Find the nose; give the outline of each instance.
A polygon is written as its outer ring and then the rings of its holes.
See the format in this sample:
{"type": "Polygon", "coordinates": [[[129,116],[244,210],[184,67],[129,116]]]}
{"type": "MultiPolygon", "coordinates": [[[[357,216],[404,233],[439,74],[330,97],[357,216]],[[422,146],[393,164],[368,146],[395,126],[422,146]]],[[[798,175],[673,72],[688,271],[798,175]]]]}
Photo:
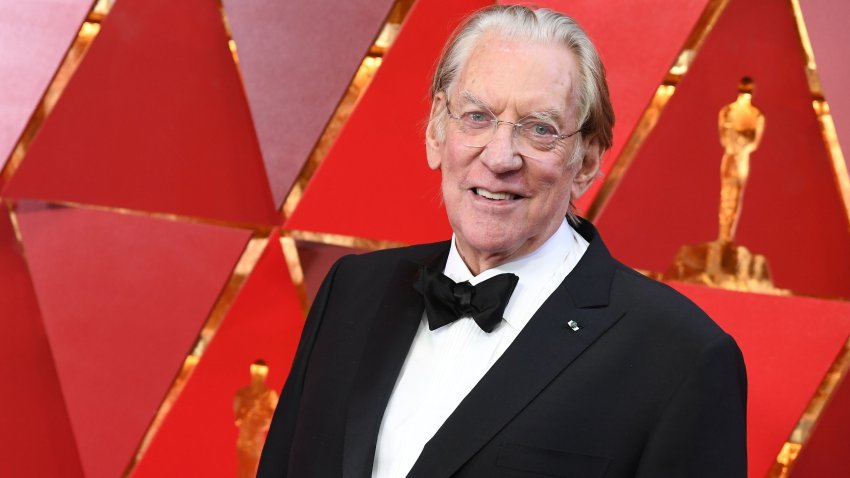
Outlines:
{"type": "Polygon", "coordinates": [[[492,139],[485,147],[481,154],[481,160],[490,170],[497,174],[504,173],[520,169],[522,165],[522,158],[517,150],[514,125],[508,122],[500,122],[497,126],[492,139]]]}

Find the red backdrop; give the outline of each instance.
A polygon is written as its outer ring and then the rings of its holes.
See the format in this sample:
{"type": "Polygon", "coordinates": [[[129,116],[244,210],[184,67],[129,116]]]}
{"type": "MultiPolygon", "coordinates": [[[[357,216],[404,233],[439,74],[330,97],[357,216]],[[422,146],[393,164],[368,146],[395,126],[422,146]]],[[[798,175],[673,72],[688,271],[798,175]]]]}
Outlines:
{"type": "MultiPolygon", "coordinates": [[[[30,125],[38,133],[19,168],[0,179],[0,377],[12,387],[2,400],[9,414],[0,444],[0,476],[117,476],[126,470],[215,303],[226,304],[220,328],[133,474],[151,476],[234,476],[235,468],[234,392],[248,382],[248,364],[261,357],[271,364],[270,387],[282,386],[303,321],[298,291],[311,295],[336,257],[361,250],[306,242],[298,243],[303,282],[295,284],[279,243],[280,231],[299,230],[410,243],[446,239],[451,234],[439,199],[439,174],[426,169],[422,132],[428,111],[427,88],[437,54],[450,31],[466,14],[495,0],[416,1],[398,37],[283,230],[278,209],[394,3],[390,0],[306,2],[119,0],[108,13],[96,38],[49,117],[30,125]],[[251,273],[234,298],[221,295],[235,273],[251,273]],[[251,236],[269,239],[259,258],[244,249],[251,236]],[[231,31],[241,60],[237,63],[228,48],[231,31]]],[[[734,99],[737,81],[746,74],[756,78],[755,104],[767,115],[766,136],[754,155],[738,240],[770,260],[778,286],[827,299],[763,296],[675,284],[735,336],[745,353],[750,379],[749,442],[751,476],[764,476],[850,333],[848,302],[827,297],[850,297],[850,227],[812,105],[790,0],[731,0],[597,222],[614,254],[636,268],[665,271],[679,246],[715,238],[721,150],[716,130],[717,111],[734,99]]],[[[535,3],[571,13],[586,27],[606,63],[618,124],[603,170],[612,167],[660,83],[708,7],[710,0],[547,0],[535,3]]],[[[93,2],[73,0],[0,1],[0,74],[0,168],[5,163],[93,2]]],[[[845,90],[848,5],[840,0],[802,1],[824,94],[832,109],[839,140],[846,146],[850,95],[845,90]]],[[[794,477],[845,476],[849,393],[846,379],[824,412],[792,473],[794,477]]],[[[597,191],[593,189],[578,204],[586,209],[597,191]]]]}

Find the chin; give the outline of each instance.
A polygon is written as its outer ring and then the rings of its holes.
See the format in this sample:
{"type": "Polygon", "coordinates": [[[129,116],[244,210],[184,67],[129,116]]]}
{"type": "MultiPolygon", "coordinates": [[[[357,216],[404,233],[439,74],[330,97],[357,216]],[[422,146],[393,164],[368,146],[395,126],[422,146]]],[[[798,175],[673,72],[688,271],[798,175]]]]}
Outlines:
{"type": "Polygon", "coordinates": [[[527,240],[524,216],[512,214],[499,217],[495,217],[475,211],[464,210],[461,214],[449,215],[450,222],[464,253],[468,255],[486,256],[499,255],[509,256],[521,247],[527,240]],[[513,216],[523,216],[522,220],[513,216]]]}
{"type": "Polygon", "coordinates": [[[479,230],[467,231],[469,234],[457,234],[462,241],[467,253],[473,253],[489,255],[503,254],[509,255],[521,247],[523,242],[516,236],[509,233],[517,231],[511,231],[509,226],[499,232],[493,231],[484,233],[479,230]]]}

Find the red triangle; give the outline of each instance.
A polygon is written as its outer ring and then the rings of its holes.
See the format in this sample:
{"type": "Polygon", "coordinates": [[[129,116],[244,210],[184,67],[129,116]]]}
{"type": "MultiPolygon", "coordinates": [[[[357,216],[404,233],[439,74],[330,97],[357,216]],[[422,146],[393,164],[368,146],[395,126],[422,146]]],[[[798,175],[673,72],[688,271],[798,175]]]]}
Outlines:
{"type": "Polygon", "coordinates": [[[243,223],[272,224],[278,221],[241,84],[231,56],[217,3],[204,0],[123,0],[114,6],[87,54],[50,116],[44,123],[23,162],[3,194],[14,198],[37,198],[212,218],[243,223]]]}
{"type": "Polygon", "coordinates": [[[0,383],[4,384],[5,393],[0,396],[0,407],[6,411],[3,422],[4,432],[0,434],[0,476],[52,476],[83,477],[83,472],[49,343],[25,261],[7,213],[3,211],[0,216],[0,329],[0,383]]]}
{"type": "Polygon", "coordinates": [[[177,401],[133,474],[134,478],[172,476],[237,477],[236,451],[237,429],[234,423],[234,394],[250,382],[249,365],[258,358],[268,362],[270,373],[267,385],[277,391],[281,389],[288,372],[299,338],[304,319],[277,236],[275,232],[270,238],[265,251],[231,307],[219,330],[198,364],[177,401]]]}
{"type": "MultiPolygon", "coordinates": [[[[691,298],[737,341],[744,354],[748,378],[748,477],[762,477],[766,475],[832,363],[850,334],[850,303],[812,299],[734,292],[693,285],[672,283],[678,290],[691,298]]],[[[817,475],[822,476],[844,476],[840,475],[817,475]]]]}
{"type": "Polygon", "coordinates": [[[741,220],[736,240],[768,258],[777,286],[813,295],[850,297],[850,237],[848,223],[812,105],[812,99],[806,82],[799,39],[789,3],[770,0],[731,0],[660,119],[597,221],[614,255],[634,267],[665,272],[680,246],[716,239],[720,184],[720,161],[723,153],[717,130],[718,110],[735,99],[740,78],[748,74],[757,82],[753,102],[766,116],[766,128],[759,149],[753,153],[741,220]]]}
{"type": "Polygon", "coordinates": [[[203,323],[241,253],[250,232],[220,227],[158,220],[150,218],[79,209],[39,209],[30,206],[18,214],[28,260],[69,415],[86,477],[115,477],[124,471],[184,358],[192,346],[203,323]]]}
{"type": "Polygon", "coordinates": [[[380,30],[394,1],[389,0],[328,1],[222,0],[229,25],[238,49],[239,65],[275,202],[280,205],[310,154],[369,48],[380,30]]]}
{"type": "Polygon", "coordinates": [[[3,60],[0,64],[0,103],[3,107],[3,113],[0,117],[0,171],[8,159],[35,109],[66,53],[70,44],[76,36],[92,4],[92,0],[70,0],[66,1],[4,2],[0,7],[0,16],[3,20],[3,34],[0,38],[0,49],[3,53],[3,60]]]}
{"type": "Polygon", "coordinates": [[[410,243],[446,239],[451,233],[441,205],[439,189],[439,173],[428,170],[425,156],[423,126],[429,111],[428,91],[429,79],[442,46],[455,26],[466,14],[493,2],[485,0],[463,0],[453,2],[419,1],[410,11],[398,37],[322,165],[312,180],[295,212],[285,225],[290,229],[326,232],[375,239],[391,240],[410,243]]]}

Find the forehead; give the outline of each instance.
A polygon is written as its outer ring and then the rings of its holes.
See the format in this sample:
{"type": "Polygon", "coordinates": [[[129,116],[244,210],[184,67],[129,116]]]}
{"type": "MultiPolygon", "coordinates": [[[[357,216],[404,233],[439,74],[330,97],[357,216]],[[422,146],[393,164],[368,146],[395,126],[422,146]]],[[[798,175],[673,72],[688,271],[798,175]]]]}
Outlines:
{"type": "Polygon", "coordinates": [[[492,33],[485,33],[474,46],[462,69],[457,85],[457,92],[465,91],[486,102],[498,113],[512,111],[519,114],[545,110],[557,110],[565,112],[574,110],[572,101],[576,75],[575,55],[563,45],[547,42],[508,38],[492,33]]]}

